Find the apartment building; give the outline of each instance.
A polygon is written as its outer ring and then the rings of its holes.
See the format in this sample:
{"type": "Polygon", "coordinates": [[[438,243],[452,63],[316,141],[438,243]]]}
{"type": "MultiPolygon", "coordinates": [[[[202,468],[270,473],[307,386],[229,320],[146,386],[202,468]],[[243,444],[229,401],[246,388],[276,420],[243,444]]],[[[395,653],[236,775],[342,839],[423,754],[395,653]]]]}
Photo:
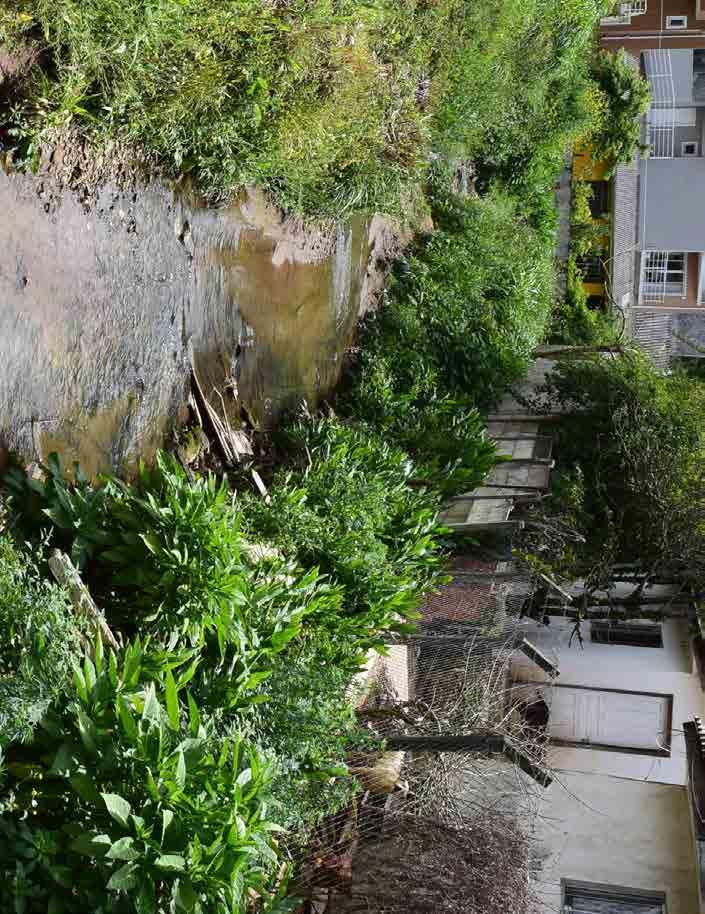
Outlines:
{"type": "Polygon", "coordinates": [[[622,4],[601,25],[601,45],[612,52],[624,48],[649,81],[653,101],[643,124],[643,141],[649,152],[617,170],[611,182],[611,247],[609,264],[612,298],[627,314],[633,335],[664,367],[676,358],[705,357],[705,0],[634,0],[622,4]]]}

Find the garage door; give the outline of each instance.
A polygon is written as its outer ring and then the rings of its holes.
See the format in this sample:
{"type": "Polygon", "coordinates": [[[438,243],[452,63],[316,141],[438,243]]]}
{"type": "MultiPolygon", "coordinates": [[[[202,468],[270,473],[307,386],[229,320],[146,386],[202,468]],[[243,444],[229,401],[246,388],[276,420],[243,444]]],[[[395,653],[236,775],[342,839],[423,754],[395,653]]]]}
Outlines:
{"type": "Polygon", "coordinates": [[[669,720],[670,696],[559,686],[554,686],[546,696],[550,709],[549,734],[553,739],[580,744],[591,744],[651,751],[666,750],[669,744],[669,720]]]}

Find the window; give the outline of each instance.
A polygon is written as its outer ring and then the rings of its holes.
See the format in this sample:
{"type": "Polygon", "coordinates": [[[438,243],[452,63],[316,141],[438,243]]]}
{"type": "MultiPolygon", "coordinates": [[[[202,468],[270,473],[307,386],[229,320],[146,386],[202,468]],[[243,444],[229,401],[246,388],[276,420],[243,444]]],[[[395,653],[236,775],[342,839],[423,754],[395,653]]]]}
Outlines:
{"type": "Polygon", "coordinates": [[[583,883],[564,883],[564,914],[666,914],[665,895],[661,892],[644,891],[609,887],[583,883]]]}
{"type": "Polygon", "coordinates": [[[685,292],[686,270],[686,255],[681,252],[660,252],[652,251],[645,254],[644,275],[644,290],[648,293],[660,293],[664,295],[678,295],[683,296],[685,292]]]}
{"type": "Polygon", "coordinates": [[[577,266],[585,283],[602,283],[605,279],[605,270],[603,261],[598,255],[591,254],[578,258],[577,266]]]}
{"type": "Polygon", "coordinates": [[[677,16],[666,16],[666,29],[687,29],[687,16],[681,15],[677,16]]]}
{"type": "Polygon", "coordinates": [[[594,181],[589,183],[591,184],[592,194],[589,205],[591,214],[594,220],[602,218],[609,213],[609,182],[605,181],[594,181]]]}
{"type": "Polygon", "coordinates": [[[685,141],[681,143],[681,155],[684,157],[694,157],[698,156],[698,141],[685,141]]]}
{"type": "Polygon", "coordinates": [[[657,623],[628,623],[616,621],[592,621],[591,626],[591,640],[596,643],[652,648],[663,648],[662,626],[657,623]]]}

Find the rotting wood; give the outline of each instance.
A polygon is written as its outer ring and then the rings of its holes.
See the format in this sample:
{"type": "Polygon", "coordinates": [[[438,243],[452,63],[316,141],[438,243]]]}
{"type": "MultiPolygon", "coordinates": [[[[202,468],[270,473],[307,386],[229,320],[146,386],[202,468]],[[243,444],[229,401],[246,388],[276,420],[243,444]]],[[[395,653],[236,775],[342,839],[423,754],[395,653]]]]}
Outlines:
{"type": "Polygon", "coordinates": [[[513,530],[522,529],[526,526],[524,520],[511,520],[513,521],[489,522],[481,522],[475,523],[471,522],[455,523],[441,521],[443,525],[455,532],[460,532],[513,530]]]}
{"type": "Polygon", "coordinates": [[[606,353],[624,355],[624,347],[620,344],[605,344],[603,345],[581,346],[574,346],[540,347],[533,351],[533,358],[541,358],[551,360],[556,360],[568,357],[573,357],[580,358],[586,355],[606,353]]]}
{"type": "Polygon", "coordinates": [[[573,595],[560,587],[551,577],[544,573],[538,573],[537,576],[546,586],[555,591],[569,603],[573,603],[573,595]]]}
{"type": "Polygon", "coordinates": [[[240,462],[245,458],[253,456],[252,446],[247,435],[241,431],[232,429],[229,424],[222,395],[214,389],[215,393],[220,397],[223,408],[225,423],[218,415],[205,396],[195,370],[192,370],[193,387],[195,394],[195,398],[205,422],[204,426],[217,444],[224,462],[231,467],[240,462]]]}
{"type": "Polygon", "coordinates": [[[386,747],[411,751],[442,752],[472,751],[485,752],[492,754],[503,754],[523,771],[544,787],[549,787],[553,780],[548,771],[534,762],[520,749],[503,736],[493,733],[476,733],[467,735],[415,736],[397,735],[386,737],[386,747]]]}
{"type": "Polygon", "coordinates": [[[116,651],[120,650],[120,645],[91,596],[79,573],[68,556],[56,548],[51,554],[48,561],[51,572],[59,584],[67,588],[72,604],[79,613],[89,618],[101,636],[104,643],[116,651]]]}
{"type": "Polygon", "coordinates": [[[271,504],[271,497],[265,484],[256,469],[252,468],[251,473],[254,482],[260,494],[263,498],[266,504],[271,504]]]}
{"type": "Polygon", "coordinates": [[[525,637],[523,637],[517,645],[517,649],[540,668],[544,672],[553,677],[557,677],[561,674],[559,668],[538,648],[530,641],[525,637]]]}
{"type": "Polygon", "coordinates": [[[188,399],[188,405],[198,425],[202,429],[203,427],[203,422],[201,414],[198,405],[194,396],[193,391],[190,391],[188,399]]]}

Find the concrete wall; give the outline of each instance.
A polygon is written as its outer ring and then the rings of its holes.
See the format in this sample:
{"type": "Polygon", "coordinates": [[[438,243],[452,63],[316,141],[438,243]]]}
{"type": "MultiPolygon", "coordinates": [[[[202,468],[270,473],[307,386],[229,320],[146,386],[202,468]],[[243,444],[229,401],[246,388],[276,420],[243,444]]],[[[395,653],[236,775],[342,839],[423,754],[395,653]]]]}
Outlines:
{"type": "Polygon", "coordinates": [[[539,818],[537,843],[542,850],[542,865],[537,884],[546,914],[561,911],[561,880],[579,881],[633,889],[666,891],[668,914],[697,914],[698,902],[694,854],[685,788],[626,780],[610,776],[566,773],[547,790],[539,818]]]}
{"type": "MultiPolygon", "coordinates": [[[[670,619],[662,623],[663,648],[646,648],[592,643],[589,623],[582,623],[583,646],[568,646],[574,623],[554,616],[548,626],[528,622],[526,635],[560,666],[560,683],[674,695],[670,756],[666,758],[578,747],[552,747],[548,758],[557,775],[554,782],[543,795],[539,812],[537,841],[541,862],[538,886],[546,913],[560,911],[562,880],[582,881],[624,888],[666,891],[668,914],[694,914],[698,911],[697,880],[686,789],[685,745],[682,730],[682,721],[705,713],[705,701],[690,648],[687,621],[670,619]]],[[[516,679],[540,681],[536,667],[523,657],[514,662],[512,672],[516,679]]]]}
{"type": "Polygon", "coordinates": [[[643,159],[641,165],[641,188],[640,249],[645,250],[684,251],[705,251],[705,158],[643,159]]]}

